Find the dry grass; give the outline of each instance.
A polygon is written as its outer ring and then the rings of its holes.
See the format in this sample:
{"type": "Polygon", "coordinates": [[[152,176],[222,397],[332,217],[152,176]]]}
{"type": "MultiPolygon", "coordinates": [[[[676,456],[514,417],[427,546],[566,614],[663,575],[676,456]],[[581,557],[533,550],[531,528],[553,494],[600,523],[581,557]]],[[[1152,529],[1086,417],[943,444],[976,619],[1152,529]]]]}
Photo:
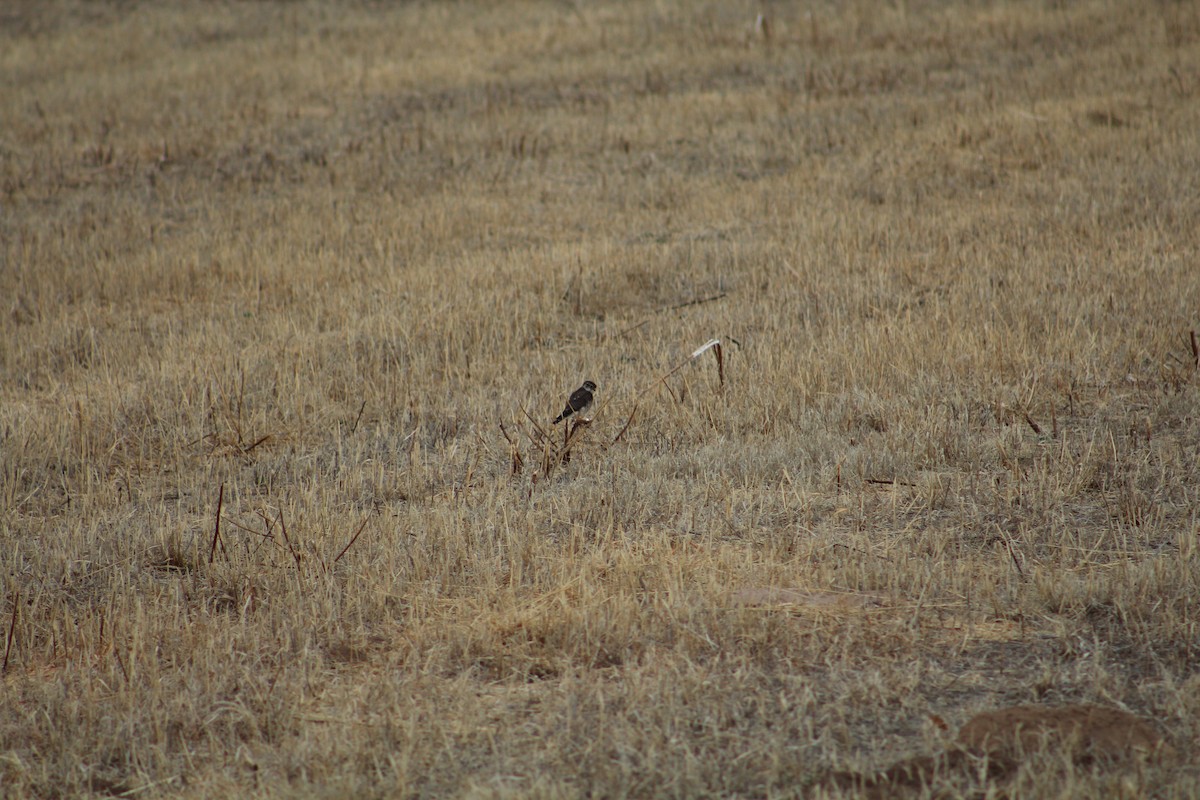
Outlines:
{"type": "MultiPolygon", "coordinates": [[[[1187,332],[1200,328],[1200,14],[1194,3],[663,3],[162,4],[8,3],[0,13],[0,468],[0,620],[6,633],[0,716],[0,794],[47,797],[84,795],[540,797],[855,796],[825,779],[936,751],[975,712],[1020,703],[1084,702],[1138,712],[1185,754],[1200,745],[1199,372],[1187,332]],[[585,376],[600,384],[593,423],[575,432],[567,459],[549,420],[585,376]],[[711,338],[722,340],[723,384],[710,353],[658,380],[711,338]]],[[[1183,762],[1109,767],[1052,760],[1006,788],[1010,797],[1198,797],[1200,772],[1183,762]]],[[[922,791],[975,796],[1003,789],[981,770],[922,791]]]]}

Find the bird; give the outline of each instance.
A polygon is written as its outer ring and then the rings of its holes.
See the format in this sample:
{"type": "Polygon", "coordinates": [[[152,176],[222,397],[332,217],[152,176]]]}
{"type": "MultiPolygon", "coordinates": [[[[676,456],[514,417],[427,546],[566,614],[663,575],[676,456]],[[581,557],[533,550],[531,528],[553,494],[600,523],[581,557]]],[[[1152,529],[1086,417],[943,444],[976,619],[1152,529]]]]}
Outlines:
{"type": "Polygon", "coordinates": [[[596,384],[590,380],[585,380],[581,387],[572,392],[562,413],[552,421],[555,425],[575,413],[581,413],[591,406],[594,398],[593,394],[596,389],[596,384]]]}

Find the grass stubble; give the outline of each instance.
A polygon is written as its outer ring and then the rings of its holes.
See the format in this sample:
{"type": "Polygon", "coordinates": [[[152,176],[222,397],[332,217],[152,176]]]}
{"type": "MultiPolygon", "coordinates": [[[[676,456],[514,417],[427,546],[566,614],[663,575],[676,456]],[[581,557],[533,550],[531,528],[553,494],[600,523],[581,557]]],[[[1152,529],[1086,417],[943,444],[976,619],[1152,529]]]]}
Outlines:
{"type": "MultiPolygon", "coordinates": [[[[1198,367],[1190,332],[1200,327],[1200,10],[1192,3],[667,3],[162,4],[10,3],[0,30],[0,258],[0,464],[2,468],[0,782],[4,796],[855,796],[859,789],[824,780],[937,750],[974,713],[1015,704],[1084,702],[1137,712],[1186,754],[1200,735],[1198,367]],[[564,441],[548,420],[584,376],[600,383],[593,421],[564,441]],[[722,350],[688,357],[715,337],[722,350]]],[[[1197,797],[1200,775],[1185,759],[1110,768],[1045,754],[1001,787],[980,770],[933,776],[940,796],[1197,797]]]]}

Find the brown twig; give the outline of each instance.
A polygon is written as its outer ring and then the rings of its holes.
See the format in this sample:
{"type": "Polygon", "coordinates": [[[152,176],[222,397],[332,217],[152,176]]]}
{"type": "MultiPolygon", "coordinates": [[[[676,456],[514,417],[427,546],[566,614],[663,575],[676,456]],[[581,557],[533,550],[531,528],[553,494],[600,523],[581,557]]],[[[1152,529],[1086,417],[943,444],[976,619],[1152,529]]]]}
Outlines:
{"type": "Polygon", "coordinates": [[[509,435],[502,422],[499,425],[503,435],[510,446],[510,454],[512,462],[511,471],[513,475],[518,474],[522,471],[524,460],[520,453],[518,446],[509,435]]]}
{"type": "Polygon", "coordinates": [[[1042,434],[1042,429],[1032,418],[1028,413],[1023,411],[1022,413],[1025,420],[1034,432],[1034,433],[1039,435],[1042,434]]]}
{"type": "Polygon", "coordinates": [[[567,429],[567,434],[564,439],[564,447],[560,454],[559,460],[563,463],[569,463],[571,452],[576,442],[576,434],[585,429],[591,424],[592,420],[582,417],[571,421],[567,429]]]}
{"type": "Polygon", "coordinates": [[[909,487],[915,487],[914,483],[907,482],[894,479],[885,479],[865,478],[865,482],[869,484],[886,485],[895,485],[909,487]]]}
{"type": "Polygon", "coordinates": [[[676,370],[673,370],[672,373],[668,373],[668,375],[665,375],[659,380],[671,396],[674,403],[677,404],[680,402],[679,398],[667,382],[666,378],[676,370]]]}
{"type": "MultiPolygon", "coordinates": [[[[727,296],[728,292],[722,292],[717,294],[702,298],[695,299],[681,303],[672,305],[664,306],[655,310],[652,314],[656,315],[710,302],[721,299],[727,296]]],[[[639,322],[616,333],[613,338],[620,338],[646,325],[650,321],[650,317],[639,322]]]]}
{"type": "MultiPolygon", "coordinates": [[[[471,487],[474,473],[482,458],[482,452],[477,450],[475,459],[467,468],[462,484],[462,492],[464,497],[471,487]]],[[[484,444],[486,449],[486,442],[484,444]]],[[[457,495],[457,491],[454,493],[457,495]]]]}
{"type": "Polygon", "coordinates": [[[651,320],[646,319],[634,325],[620,331],[616,334],[614,338],[620,338],[646,325],[651,320]]]}
{"type": "Polygon", "coordinates": [[[243,442],[242,422],[245,384],[245,376],[244,367],[240,362],[237,364],[239,375],[239,383],[236,410],[236,420],[235,427],[237,444],[241,446],[243,442]]]}
{"type": "Polygon", "coordinates": [[[564,437],[562,447],[558,454],[557,462],[565,465],[570,463],[571,455],[571,436],[578,425],[578,421],[568,420],[564,427],[564,437]]]}
{"type": "Polygon", "coordinates": [[[274,687],[277,683],[286,662],[286,659],[280,659],[274,672],[268,682],[268,687],[267,696],[269,697],[273,692],[274,687]]]}
{"type": "Polygon", "coordinates": [[[841,548],[851,552],[855,552],[884,561],[891,562],[895,561],[890,557],[874,553],[864,549],[841,543],[833,543],[829,548],[841,548]]]}
{"type": "MultiPolygon", "coordinates": [[[[541,426],[529,413],[523,405],[521,410],[537,432],[541,437],[543,442],[549,440],[550,438],[541,426]]],[[[527,435],[535,445],[540,444],[537,440],[527,433],[527,435]]]]}
{"type": "Polygon", "coordinates": [[[361,404],[358,413],[352,426],[349,432],[352,434],[356,432],[358,426],[364,411],[365,410],[366,400],[364,399],[361,404]]]}
{"type": "Polygon", "coordinates": [[[1188,94],[1185,89],[1184,79],[1178,69],[1173,65],[1168,68],[1169,74],[1173,76],[1176,81],[1178,94],[1182,97],[1186,96],[1188,94]]]}
{"type": "Polygon", "coordinates": [[[13,606],[9,629],[6,640],[6,644],[3,665],[0,669],[0,673],[7,674],[10,654],[15,635],[15,628],[17,620],[20,594],[19,590],[15,590],[12,602],[13,606]]]}
{"type": "Polygon", "coordinates": [[[612,441],[612,445],[615,445],[623,436],[631,424],[638,409],[638,404],[635,402],[634,406],[626,422],[618,434],[612,441]]]}
{"type": "Polygon", "coordinates": [[[129,675],[121,658],[115,643],[115,641],[112,650],[115,659],[123,675],[127,685],[130,683],[129,675]]]}
{"type": "Polygon", "coordinates": [[[220,538],[220,523],[223,500],[224,485],[223,482],[220,486],[217,506],[215,516],[214,532],[210,548],[210,554],[208,562],[211,566],[215,558],[215,554],[220,538]]]}
{"type": "Polygon", "coordinates": [[[282,508],[281,508],[278,516],[284,541],[295,561],[298,573],[302,573],[301,558],[294,548],[288,536],[284,519],[282,508]]]}
{"type": "Polygon", "coordinates": [[[274,522],[262,516],[264,523],[264,531],[258,531],[240,523],[234,519],[227,520],[227,524],[231,524],[236,528],[245,532],[261,538],[265,540],[274,542],[275,538],[269,531],[274,526],[274,522]]]}
{"type": "Polygon", "coordinates": [[[504,427],[503,422],[499,422],[498,424],[502,434],[511,447],[515,447],[516,446],[512,439],[507,432],[506,428],[504,427]]]}
{"type": "Polygon", "coordinates": [[[1008,551],[1016,569],[1021,578],[1025,578],[1025,574],[1020,562],[1014,549],[1010,537],[1001,528],[999,531],[1001,540],[1005,545],[1008,551]]]}
{"type": "Polygon", "coordinates": [[[1010,555],[1019,575],[1024,579],[1025,574],[1020,562],[1015,552],[1011,542],[1006,540],[1006,545],[1010,555]]]}
{"type": "Polygon", "coordinates": [[[251,444],[242,448],[242,453],[247,454],[271,438],[272,434],[266,434],[251,444]]]}
{"type": "Polygon", "coordinates": [[[722,292],[708,297],[696,299],[661,309],[661,311],[672,311],[710,302],[721,299],[727,296],[727,292],[722,292]]]}
{"type": "Polygon", "coordinates": [[[346,546],[343,548],[331,563],[336,564],[340,559],[354,544],[361,534],[370,518],[370,515],[363,520],[358,529],[346,546]]]}
{"type": "Polygon", "coordinates": [[[1197,339],[1197,335],[1195,330],[1190,330],[1190,344],[1193,357],[1193,361],[1196,367],[1200,369],[1200,344],[1197,339]]]}

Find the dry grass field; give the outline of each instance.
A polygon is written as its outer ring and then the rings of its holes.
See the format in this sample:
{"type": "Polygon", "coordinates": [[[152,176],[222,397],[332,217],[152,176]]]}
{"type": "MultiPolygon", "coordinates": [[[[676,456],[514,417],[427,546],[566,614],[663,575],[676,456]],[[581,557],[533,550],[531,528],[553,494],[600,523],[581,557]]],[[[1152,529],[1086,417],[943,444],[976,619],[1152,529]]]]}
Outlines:
{"type": "Polygon", "coordinates": [[[1200,371],[1190,331],[1200,331],[1200,4],[1172,1],[798,2],[33,3],[0,5],[0,789],[4,797],[854,797],[1197,798],[1200,794],[1200,526],[1200,371]],[[1170,745],[1153,753],[1079,758],[1042,736],[999,773],[979,755],[934,759],[979,712],[1071,702],[1134,713],[1170,745]],[[590,424],[550,426],[568,393],[588,377],[600,385],[590,424]],[[871,777],[921,759],[934,766],[907,787],[871,777]]]}

